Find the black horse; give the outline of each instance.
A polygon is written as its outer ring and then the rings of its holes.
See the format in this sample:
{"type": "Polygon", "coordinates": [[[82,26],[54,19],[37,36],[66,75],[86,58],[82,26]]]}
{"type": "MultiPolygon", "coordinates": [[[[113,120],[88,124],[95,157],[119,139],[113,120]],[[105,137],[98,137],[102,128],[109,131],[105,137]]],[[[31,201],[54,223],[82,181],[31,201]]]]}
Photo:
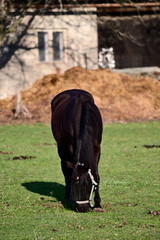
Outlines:
{"type": "Polygon", "coordinates": [[[65,178],[66,187],[65,196],[65,202],[68,202],[72,200],[76,200],[76,208],[78,212],[85,212],[89,210],[89,206],[91,206],[91,199],[93,191],[95,191],[95,195],[94,200],[95,204],[94,209],[96,211],[102,211],[100,203],[99,186],[100,178],[98,172],[98,164],[100,156],[100,146],[102,135],[102,119],[99,111],[97,107],[94,103],[94,100],[91,94],[82,90],[74,89],[72,90],[67,90],[59,94],[52,100],[51,105],[52,114],[51,123],[53,135],[57,143],[58,151],[61,161],[62,170],[65,178]]]}

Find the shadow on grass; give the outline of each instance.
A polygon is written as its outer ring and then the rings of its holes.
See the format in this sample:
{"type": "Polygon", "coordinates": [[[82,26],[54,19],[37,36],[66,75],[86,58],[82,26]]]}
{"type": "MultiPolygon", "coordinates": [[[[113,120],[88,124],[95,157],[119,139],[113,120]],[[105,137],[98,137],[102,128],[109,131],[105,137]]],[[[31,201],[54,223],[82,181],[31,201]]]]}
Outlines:
{"type": "Polygon", "coordinates": [[[57,199],[57,201],[61,201],[64,207],[71,210],[74,210],[74,204],[67,204],[63,202],[64,197],[65,193],[65,186],[61,184],[54,182],[29,182],[25,183],[22,183],[22,186],[26,188],[29,191],[45,196],[52,196],[52,197],[57,199]]]}

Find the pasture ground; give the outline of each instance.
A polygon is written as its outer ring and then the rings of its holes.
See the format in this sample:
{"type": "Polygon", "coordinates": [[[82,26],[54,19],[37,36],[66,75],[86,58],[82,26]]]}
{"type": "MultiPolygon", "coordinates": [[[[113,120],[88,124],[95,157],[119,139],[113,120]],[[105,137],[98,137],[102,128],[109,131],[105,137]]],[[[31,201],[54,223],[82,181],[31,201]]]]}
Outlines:
{"type": "Polygon", "coordinates": [[[91,211],[83,214],[77,213],[73,209],[63,205],[62,203],[64,192],[64,179],[61,171],[59,158],[57,154],[56,145],[52,136],[50,127],[42,124],[28,125],[4,126],[0,126],[0,240],[40,240],[85,239],[118,240],[123,239],[134,240],[160,239],[159,216],[160,212],[159,197],[160,191],[159,186],[160,134],[160,122],[150,122],[148,123],[108,124],[104,126],[101,158],[99,166],[99,171],[101,179],[100,187],[100,191],[104,213],[96,213],[91,211]]]}

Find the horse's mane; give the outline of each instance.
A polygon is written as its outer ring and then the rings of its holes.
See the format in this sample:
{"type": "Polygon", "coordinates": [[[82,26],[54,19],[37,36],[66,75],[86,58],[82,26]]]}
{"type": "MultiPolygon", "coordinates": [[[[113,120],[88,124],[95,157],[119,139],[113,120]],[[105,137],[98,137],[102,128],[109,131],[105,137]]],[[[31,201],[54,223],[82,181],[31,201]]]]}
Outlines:
{"type": "Polygon", "coordinates": [[[93,99],[86,97],[82,96],[81,99],[82,104],[80,118],[80,130],[77,143],[75,154],[75,164],[78,162],[84,164],[85,167],[89,169],[94,169],[94,164],[95,166],[94,159],[94,151],[95,139],[99,138],[99,144],[101,141],[101,136],[99,133],[99,127],[103,127],[101,125],[101,119],[97,119],[100,118],[99,111],[95,105],[93,99]],[[99,136],[96,135],[99,134],[99,136]],[[98,110],[98,115],[97,113],[98,110]]]}

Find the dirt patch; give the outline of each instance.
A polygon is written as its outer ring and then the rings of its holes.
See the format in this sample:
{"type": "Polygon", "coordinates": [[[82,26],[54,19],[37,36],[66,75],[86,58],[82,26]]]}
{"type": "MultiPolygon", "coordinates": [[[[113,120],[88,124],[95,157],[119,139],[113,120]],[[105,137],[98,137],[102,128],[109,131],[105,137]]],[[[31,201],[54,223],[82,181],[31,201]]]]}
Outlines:
{"type": "Polygon", "coordinates": [[[95,101],[101,112],[104,122],[118,122],[139,121],[160,120],[160,81],[157,80],[148,76],[142,76],[134,78],[126,74],[115,73],[110,70],[105,69],[93,70],[86,70],[80,67],[76,67],[66,71],[63,75],[51,74],[47,75],[42,78],[37,80],[31,87],[24,91],[22,91],[22,100],[33,116],[31,119],[27,119],[23,116],[17,119],[13,120],[13,115],[16,105],[16,95],[11,99],[5,99],[0,101],[0,124],[9,124],[41,122],[50,123],[50,103],[54,96],[58,94],[58,93],[67,89],[73,89],[75,88],[87,90],[93,95],[95,101]]]}
{"type": "Polygon", "coordinates": [[[6,152],[0,151],[0,154],[4,154],[9,155],[13,153],[14,152],[6,152]]]}
{"type": "Polygon", "coordinates": [[[148,149],[153,148],[160,148],[160,145],[144,145],[144,147],[148,149]]]}
{"type": "Polygon", "coordinates": [[[13,157],[13,160],[23,160],[37,158],[33,156],[26,156],[20,155],[22,156],[17,156],[13,157]]]}
{"type": "Polygon", "coordinates": [[[151,216],[156,216],[160,215],[160,211],[149,211],[149,214],[153,215],[151,216]]]}

